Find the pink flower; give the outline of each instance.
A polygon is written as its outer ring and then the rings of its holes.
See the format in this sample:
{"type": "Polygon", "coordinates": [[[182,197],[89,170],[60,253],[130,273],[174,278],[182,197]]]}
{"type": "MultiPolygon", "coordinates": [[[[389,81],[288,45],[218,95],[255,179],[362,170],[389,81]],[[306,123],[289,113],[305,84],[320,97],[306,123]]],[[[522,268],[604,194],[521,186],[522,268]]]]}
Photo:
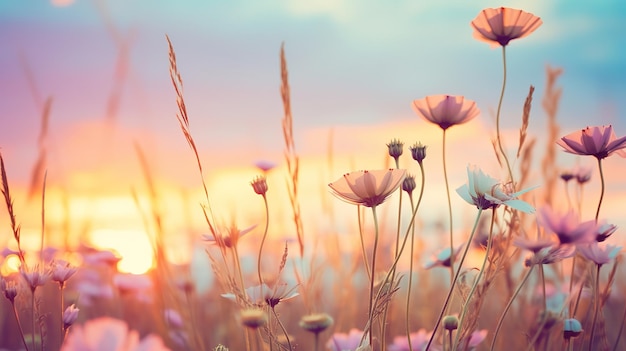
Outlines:
{"type": "Polygon", "coordinates": [[[499,45],[504,46],[508,45],[509,41],[527,36],[539,27],[542,23],[540,18],[530,13],[516,9],[502,7],[498,8],[490,8],[482,10],[476,18],[470,23],[474,30],[473,34],[476,39],[490,43],[493,47],[499,45]]]}
{"type": "Polygon", "coordinates": [[[618,139],[615,134],[611,125],[607,126],[599,126],[587,127],[581,130],[568,134],[557,141],[557,144],[564,148],[566,152],[579,155],[589,155],[601,159],[606,158],[615,152],[622,157],[626,157],[626,151],[622,150],[626,148],[626,136],[618,139]]]}
{"type": "Polygon", "coordinates": [[[545,248],[551,247],[556,244],[553,239],[547,238],[539,238],[534,240],[526,238],[520,237],[518,236],[513,239],[513,245],[520,248],[532,251],[534,253],[538,252],[545,248]]]}
{"type": "Polygon", "coordinates": [[[63,328],[66,329],[73,325],[76,320],[77,320],[79,312],[79,311],[78,307],[77,309],[74,303],[66,308],[62,316],[63,324],[64,324],[63,328]]]}
{"type": "Polygon", "coordinates": [[[51,277],[51,273],[49,269],[43,268],[39,265],[35,265],[34,267],[27,267],[23,265],[20,268],[20,273],[29,286],[33,291],[39,286],[43,286],[49,281],[51,277]]]}
{"type": "Polygon", "coordinates": [[[327,347],[334,351],[353,351],[360,347],[361,339],[363,339],[363,331],[353,328],[347,333],[335,333],[330,339],[327,343],[327,347]]]}
{"type": "MultiPolygon", "coordinates": [[[[431,335],[431,333],[427,333],[425,329],[420,329],[418,332],[410,333],[411,346],[413,350],[423,350],[427,345],[431,335]]],[[[394,337],[393,344],[389,345],[388,350],[391,351],[411,351],[406,335],[402,335],[394,337]]]]}
{"type": "Polygon", "coordinates": [[[257,225],[254,225],[242,230],[241,230],[233,226],[225,230],[228,234],[224,234],[220,231],[216,231],[216,233],[207,234],[203,234],[202,236],[204,240],[215,243],[222,248],[228,248],[235,247],[237,244],[239,239],[254,229],[257,225]]]}
{"type": "Polygon", "coordinates": [[[63,285],[69,278],[75,274],[78,268],[63,260],[58,260],[53,262],[51,266],[52,268],[52,280],[58,282],[63,285]]]}
{"type": "Polygon", "coordinates": [[[169,350],[164,344],[159,336],[152,334],[147,336],[141,340],[137,331],[129,330],[126,322],[108,317],[103,317],[91,320],[82,325],[77,325],[73,326],[60,351],[165,351],[169,350]]]}
{"type": "Polygon", "coordinates": [[[580,245],[577,247],[579,252],[585,257],[598,265],[602,265],[611,262],[619,253],[622,247],[611,245],[600,245],[596,242],[584,245],[580,245]]]}
{"type": "Polygon", "coordinates": [[[474,101],[467,99],[463,96],[437,95],[431,95],[422,99],[414,100],[412,104],[412,108],[416,113],[432,123],[439,125],[444,130],[454,125],[465,123],[477,116],[480,112],[474,101]]]}
{"type": "Polygon", "coordinates": [[[488,333],[488,330],[484,329],[482,330],[474,331],[471,335],[460,342],[459,350],[468,350],[470,351],[475,349],[486,337],[488,333]],[[466,343],[469,345],[465,346],[465,344],[466,343]]]}
{"type": "Polygon", "coordinates": [[[564,215],[559,214],[554,212],[551,207],[547,206],[541,209],[538,214],[538,220],[544,227],[546,229],[556,234],[561,244],[570,244],[589,243],[595,240],[596,236],[596,225],[595,220],[580,222],[578,215],[574,211],[570,210],[564,215]]]}
{"type": "Polygon", "coordinates": [[[382,203],[395,191],[400,187],[406,175],[406,171],[402,169],[389,169],[387,170],[359,171],[346,174],[341,178],[329,185],[334,195],[340,199],[356,205],[363,205],[367,207],[373,207],[382,203]]]}
{"type": "MultiPolygon", "coordinates": [[[[285,283],[278,283],[273,286],[275,287],[270,287],[264,283],[261,285],[253,286],[245,289],[246,295],[250,303],[254,305],[260,306],[266,303],[272,308],[282,301],[288,300],[295,297],[299,296],[299,294],[296,290],[296,287],[290,287],[285,283]]],[[[221,296],[233,301],[237,301],[236,295],[232,293],[221,294],[221,296]]]]}

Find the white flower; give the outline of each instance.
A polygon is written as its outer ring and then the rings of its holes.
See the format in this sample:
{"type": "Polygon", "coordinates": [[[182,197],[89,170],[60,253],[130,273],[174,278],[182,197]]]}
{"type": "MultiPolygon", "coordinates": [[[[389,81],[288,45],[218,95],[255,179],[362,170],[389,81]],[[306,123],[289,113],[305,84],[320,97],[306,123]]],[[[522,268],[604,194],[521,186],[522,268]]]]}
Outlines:
{"type": "Polygon", "coordinates": [[[471,168],[467,166],[468,179],[468,183],[460,187],[455,191],[467,202],[476,206],[480,209],[486,209],[495,208],[501,205],[504,205],[526,213],[534,213],[535,209],[531,205],[524,201],[515,198],[516,197],[533,189],[529,188],[518,192],[512,192],[507,185],[487,175],[476,167],[471,168]]]}

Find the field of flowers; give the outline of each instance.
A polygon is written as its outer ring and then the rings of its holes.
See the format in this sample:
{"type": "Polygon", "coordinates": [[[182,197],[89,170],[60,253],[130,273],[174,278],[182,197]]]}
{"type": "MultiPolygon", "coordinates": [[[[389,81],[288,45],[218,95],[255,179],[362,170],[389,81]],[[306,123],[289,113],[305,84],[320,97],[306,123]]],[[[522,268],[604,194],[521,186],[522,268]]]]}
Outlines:
{"type": "MultiPolygon", "coordinates": [[[[170,73],[180,129],[196,162],[204,200],[199,208],[206,223],[206,234],[195,239],[208,263],[202,268],[214,278],[208,288],[200,288],[189,264],[175,264],[168,259],[163,222],[168,214],[153,207],[142,212],[151,232],[154,266],[143,275],[118,271],[119,253],[94,247],[85,241],[60,247],[48,246],[42,229],[40,251],[23,250],[20,222],[11,190],[11,167],[0,155],[3,196],[7,214],[2,231],[9,229],[13,239],[0,254],[3,267],[15,262],[14,269],[5,269],[0,277],[0,350],[126,351],[135,350],[361,350],[403,351],[423,350],[625,350],[626,337],[622,337],[626,315],[625,281],[615,218],[604,218],[603,201],[613,185],[606,181],[602,162],[607,158],[626,157],[626,136],[618,137],[612,127],[596,119],[576,131],[560,134],[556,118],[561,91],[556,82],[562,71],[549,68],[542,104],[548,117],[546,134],[552,145],[540,151],[528,129],[535,97],[532,85],[522,109],[518,139],[505,139],[500,127],[503,100],[507,84],[507,48],[541,28],[542,19],[522,10],[503,7],[485,9],[470,23],[475,38],[501,50],[503,75],[493,134],[492,165],[448,164],[446,148],[449,128],[462,128],[482,113],[470,95],[429,95],[409,102],[417,116],[441,129],[441,145],[426,145],[389,136],[387,161],[379,169],[346,171],[339,179],[328,179],[327,190],[338,199],[354,206],[354,229],[350,233],[352,245],[346,245],[333,233],[316,233],[303,226],[300,161],[294,136],[287,60],[284,48],[280,52],[285,174],[278,175],[274,164],[258,163],[258,175],[245,185],[258,196],[258,203],[244,205],[262,207],[265,215],[257,225],[240,229],[236,223],[224,226],[215,213],[221,204],[212,202],[200,153],[185,101],[183,79],[175,56],[176,43],[168,38],[170,73]],[[432,205],[423,199],[429,180],[428,160],[441,154],[445,187],[429,189],[444,198],[446,222],[441,224],[441,248],[431,253],[425,243],[421,210],[432,205]],[[289,214],[296,234],[289,240],[272,237],[270,215],[275,205],[267,195],[273,191],[267,177],[286,178],[289,214]],[[596,168],[559,169],[555,154],[563,152],[594,160],[596,168]],[[471,228],[454,228],[454,218],[466,210],[452,206],[452,197],[460,197],[474,213],[471,228]],[[467,181],[462,185],[448,183],[448,172],[465,172],[467,181]],[[534,168],[533,151],[544,152],[540,170],[534,168]],[[592,181],[600,183],[599,193],[583,192],[592,181]],[[594,214],[583,213],[583,202],[593,202],[594,214]],[[413,160],[410,169],[400,168],[400,158],[413,160]],[[486,174],[495,164],[504,176],[486,174]],[[541,174],[541,184],[531,181],[531,174],[541,174]],[[423,266],[421,258],[430,256],[432,260],[423,266]]],[[[149,168],[144,164],[146,184],[156,204],[159,190],[153,183],[149,168]]],[[[43,175],[41,222],[44,229],[46,180],[43,175]]]]}

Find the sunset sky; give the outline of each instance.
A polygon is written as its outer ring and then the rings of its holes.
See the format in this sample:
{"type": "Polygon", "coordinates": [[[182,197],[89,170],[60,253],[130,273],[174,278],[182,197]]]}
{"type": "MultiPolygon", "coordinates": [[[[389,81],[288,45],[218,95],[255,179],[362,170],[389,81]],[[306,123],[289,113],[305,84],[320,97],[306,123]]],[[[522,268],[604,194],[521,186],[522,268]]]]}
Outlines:
{"type": "MultiPolygon", "coordinates": [[[[181,218],[188,215],[201,224],[197,206],[200,182],[194,160],[177,124],[175,95],[169,78],[166,33],[172,40],[185,86],[185,97],[191,125],[215,200],[220,201],[218,216],[228,223],[234,215],[244,228],[260,219],[243,217],[263,206],[248,184],[257,173],[253,162],[265,159],[279,164],[269,183],[284,192],[283,142],[281,129],[282,105],[280,97],[279,50],[284,42],[289,67],[296,147],[303,160],[303,197],[316,197],[303,203],[303,209],[317,214],[328,200],[326,184],[353,169],[385,167],[386,142],[399,137],[407,146],[419,140],[430,146],[433,201],[441,197],[441,132],[416,116],[410,108],[411,100],[434,94],[464,95],[476,102],[482,113],[476,120],[451,130],[449,156],[452,189],[465,182],[465,166],[472,162],[501,177],[489,140],[495,134],[494,117],[502,80],[501,50],[474,39],[469,24],[484,7],[506,6],[523,9],[543,18],[543,25],[529,37],[514,41],[507,47],[508,82],[501,123],[512,147],[516,145],[523,103],[530,84],[536,87],[530,130],[538,139],[537,160],[545,147],[545,113],[541,107],[547,64],[565,70],[557,84],[564,89],[558,117],[563,135],[588,125],[613,124],[618,137],[626,134],[626,7],[618,0],[597,1],[419,1],[329,0],[303,1],[271,0],[219,1],[109,0],[0,1],[0,146],[21,218],[27,222],[38,201],[24,199],[40,149],[45,149],[51,202],[70,196],[73,216],[88,211],[90,226],[106,230],[111,226],[141,228],[141,217],[130,195],[133,190],[148,204],[135,144],[143,150],[162,192],[162,210],[181,218]],[[38,146],[44,100],[52,98],[48,137],[38,146]],[[96,213],[134,217],[113,225],[107,216],[97,219],[96,213]],[[110,98],[120,92],[118,109],[111,109],[110,98]],[[110,196],[108,205],[93,201],[98,197],[110,196]],[[327,156],[330,144],[333,152],[332,165],[327,156]]],[[[626,197],[625,160],[608,159],[610,202],[626,197]]],[[[592,162],[559,152],[559,167],[568,168],[579,162],[594,166],[592,162]]],[[[62,216],[63,210],[51,205],[50,216],[62,216]]],[[[36,231],[37,215],[24,230],[36,231]]],[[[609,204],[605,215],[621,216],[609,204]]],[[[332,199],[333,208],[353,209],[332,199]]],[[[4,212],[0,218],[5,233],[8,228],[4,212]]],[[[590,189],[588,195],[595,206],[596,194],[590,189]]],[[[416,166],[407,160],[405,166],[417,172],[416,166]]],[[[276,216],[288,218],[289,212],[276,216]]]]}

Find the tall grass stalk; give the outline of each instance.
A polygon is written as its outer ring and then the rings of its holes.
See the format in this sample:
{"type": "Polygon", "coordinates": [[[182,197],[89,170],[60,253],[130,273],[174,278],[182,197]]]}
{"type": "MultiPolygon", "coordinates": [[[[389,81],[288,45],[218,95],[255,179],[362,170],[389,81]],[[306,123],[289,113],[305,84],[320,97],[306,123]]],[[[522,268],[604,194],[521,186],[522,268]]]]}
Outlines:
{"type": "Polygon", "coordinates": [[[446,130],[448,129],[443,129],[442,146],[443,171],[447,197],[448,210],[449,214],[449,238],[451,254],[450,257],[450,272],[451,290],[455,280],[454,263],[454,259],[453,226],[453,218],[451,201],[449,185],[446,162],[446,130]]]}

